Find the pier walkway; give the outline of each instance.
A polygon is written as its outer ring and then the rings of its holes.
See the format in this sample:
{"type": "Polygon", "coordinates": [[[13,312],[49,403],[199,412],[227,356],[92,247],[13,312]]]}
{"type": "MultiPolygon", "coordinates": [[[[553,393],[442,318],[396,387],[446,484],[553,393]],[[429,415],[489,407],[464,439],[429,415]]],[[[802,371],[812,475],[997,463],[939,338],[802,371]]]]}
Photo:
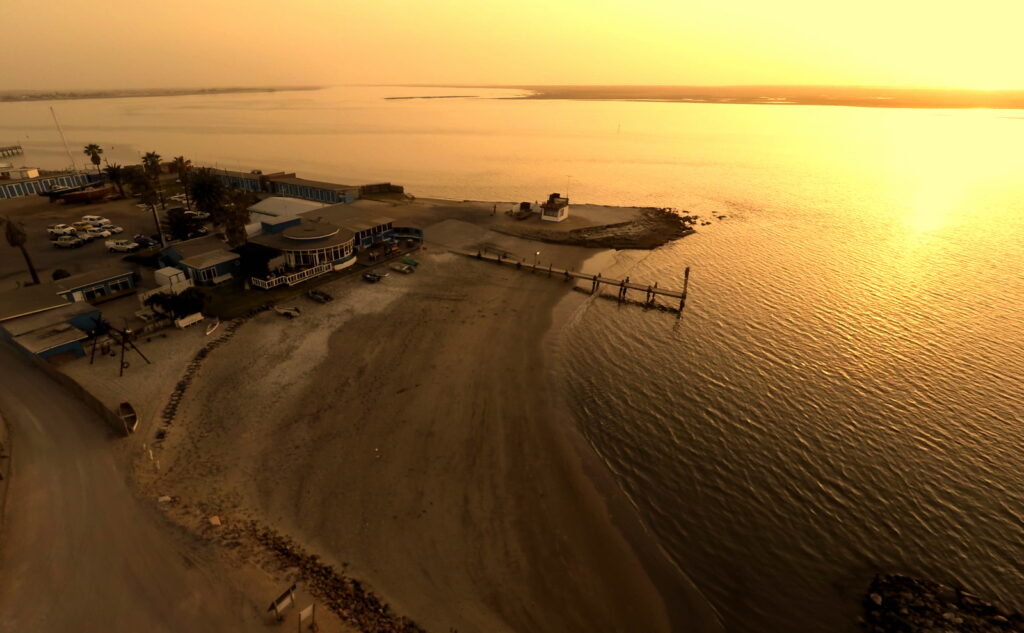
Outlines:
{"type": "Polygon", "coordinates": [[[19,144],[15,144],[17,145],[0,146],[0,156],[10,156],[19,155],[23,154],[23,147],[19,144]]]}
{"type": "Polygon", "coordinates": [[[676,312],[680,317],[685,306],[687,296],[690,267],[685,268],[682,289],[676,290],[660,287],[657,282],[653,284],[645,284],[631,281],[629,277],[622,279],[603,277],[600,273],[590,274],[554,267],[550,264],[545,266],[537,262],[531,264],[502,252],[494,253],[482,251],[473,251],[458,249],[449,249],[454,253],[484,261],[511,266],[529,272],[545,274],[549,277],[567,281],[576,280],[590,285],[590,294],[600,294],[603,286],[608,286],[616,289],[617,301],[676,312]],[[657,297],[666,297],[678,301],[678,307],[657,304],[657,297]],[[629,290],[644,294],[643,300],[633,299],[628,296],[629,290]]]}

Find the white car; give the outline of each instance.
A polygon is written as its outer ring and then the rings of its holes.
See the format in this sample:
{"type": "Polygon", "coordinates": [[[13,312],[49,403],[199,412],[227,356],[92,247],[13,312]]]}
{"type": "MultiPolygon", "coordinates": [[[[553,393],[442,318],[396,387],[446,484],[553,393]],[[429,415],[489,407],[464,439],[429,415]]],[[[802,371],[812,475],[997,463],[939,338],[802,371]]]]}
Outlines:
{"type": "Polygon", "coordinates": [[[106,240],[105,245],[109,252],[133,252],[139,249],[139,245],[133,241],[125,239],[118,239],[116,240],[106,240]]]}
{"type": "Polygon", "coordinates": [[[124,230],[122,227],[111,224],[104,224],[99,226],[100,229],[108,231],[112,234],[121,234],[124,230]]]}
{"type": "Polygon", "coordinates": [[[101,216],[91,215],[86,215],[82,217],[82,222],[84,222],[96,226],[102,225],[111,224],[110,220],[105,218],[101,216]]]}
{"type": "Polygon", "coordinates": [[[73,235],[77,232],[75,228],[66,224],[55,224],[47,227],[47,231],[52,236],[73,235]]]}
{"type": "Polygon", "coordinates": [[[64,235],[60,236],[53,242],[53,246],[57,248],[76,248],[83,245],[84,241],[78,237],[72,234],[73,235],[64,235]]]}
{"type": "Polygon", "coordinates": [[[183,214],[191,216],[199,220],[205,220],[209,218],[210,214],[203,212],[195,210],[186,210],[183,214]]]}
{"type": "Polygon", "coordinates": [[[111,237],[112,233],[110,231],[102,229],[103,228],[94,227],[86,230],[85,235],[88,236],[88,239],[105,238],[111,237]]]}

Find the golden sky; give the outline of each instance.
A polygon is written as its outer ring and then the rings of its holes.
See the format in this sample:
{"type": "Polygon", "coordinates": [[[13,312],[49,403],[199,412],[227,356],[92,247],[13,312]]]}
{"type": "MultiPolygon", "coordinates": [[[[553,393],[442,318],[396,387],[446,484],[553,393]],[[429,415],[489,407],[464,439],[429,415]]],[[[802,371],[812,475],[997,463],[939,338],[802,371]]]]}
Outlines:
{"type": "Polygon", "coordinates": [[[821,0],[229,0],[142,2],[136,0],[46,0],[16,4],[17,28],[5,30],[0,89],[161,87],[375,83],[548,84],[800,84],[1024,88],[1023,2],[1019,0],[859,0],[852,2],[821,0]]]}

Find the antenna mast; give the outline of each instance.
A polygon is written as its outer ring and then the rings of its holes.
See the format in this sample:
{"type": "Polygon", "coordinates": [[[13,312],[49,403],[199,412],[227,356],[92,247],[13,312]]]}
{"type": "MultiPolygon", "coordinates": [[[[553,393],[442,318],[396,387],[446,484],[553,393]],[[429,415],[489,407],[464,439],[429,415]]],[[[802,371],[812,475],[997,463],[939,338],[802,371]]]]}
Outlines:
{"type": "Polygon", "coordinates": [[[78,171],[77,165],[70,151],[65,137],[60,124],[57,118],[53,107],[51,105],[50,110],[59,134],[62,140],[68,157],[71,162],[72,167],[74,171],[78,171]]]}

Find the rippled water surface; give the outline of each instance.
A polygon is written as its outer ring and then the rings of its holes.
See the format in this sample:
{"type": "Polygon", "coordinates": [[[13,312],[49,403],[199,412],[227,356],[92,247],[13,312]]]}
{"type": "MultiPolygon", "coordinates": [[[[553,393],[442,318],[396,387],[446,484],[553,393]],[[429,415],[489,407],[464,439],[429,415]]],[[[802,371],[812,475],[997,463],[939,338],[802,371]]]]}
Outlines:
{"type": "MultiPolygon", "coordinates": [[[[605,271],[676,286],[686,265],[692,267],[690,298],[683,319],[591,299],[580,301],[562,344],[570,395],[588,437],[617,476],[652,532],[718,608],[731,632],[855,630],[856,602],[875,569],[901,570],[955,582],[1024,607],[1024,154],[1024,112],[938,111],[649,103],[524,101],[503,99],[385,100],[381,97],[430,94],[428,90],[393,88],[248,95],[56,102],[72,148],[94,141],[107,147],[112,159],[127,160],[150,150],[232,168],[287,169],[308,177],[354,182],[393,180],[419,195],[483,199],[535,199],[567,188],[574,201],[667,206],[728,217],[656,252],[619,252],[605,271]]],[[[20,140],[27,146],[25,162],[53,167],[67,164],[44,103],[0,104],[0,142],[20,140]]],[[[503,96],[499,91],[460,90],[466,95],[503,96]]]]}

